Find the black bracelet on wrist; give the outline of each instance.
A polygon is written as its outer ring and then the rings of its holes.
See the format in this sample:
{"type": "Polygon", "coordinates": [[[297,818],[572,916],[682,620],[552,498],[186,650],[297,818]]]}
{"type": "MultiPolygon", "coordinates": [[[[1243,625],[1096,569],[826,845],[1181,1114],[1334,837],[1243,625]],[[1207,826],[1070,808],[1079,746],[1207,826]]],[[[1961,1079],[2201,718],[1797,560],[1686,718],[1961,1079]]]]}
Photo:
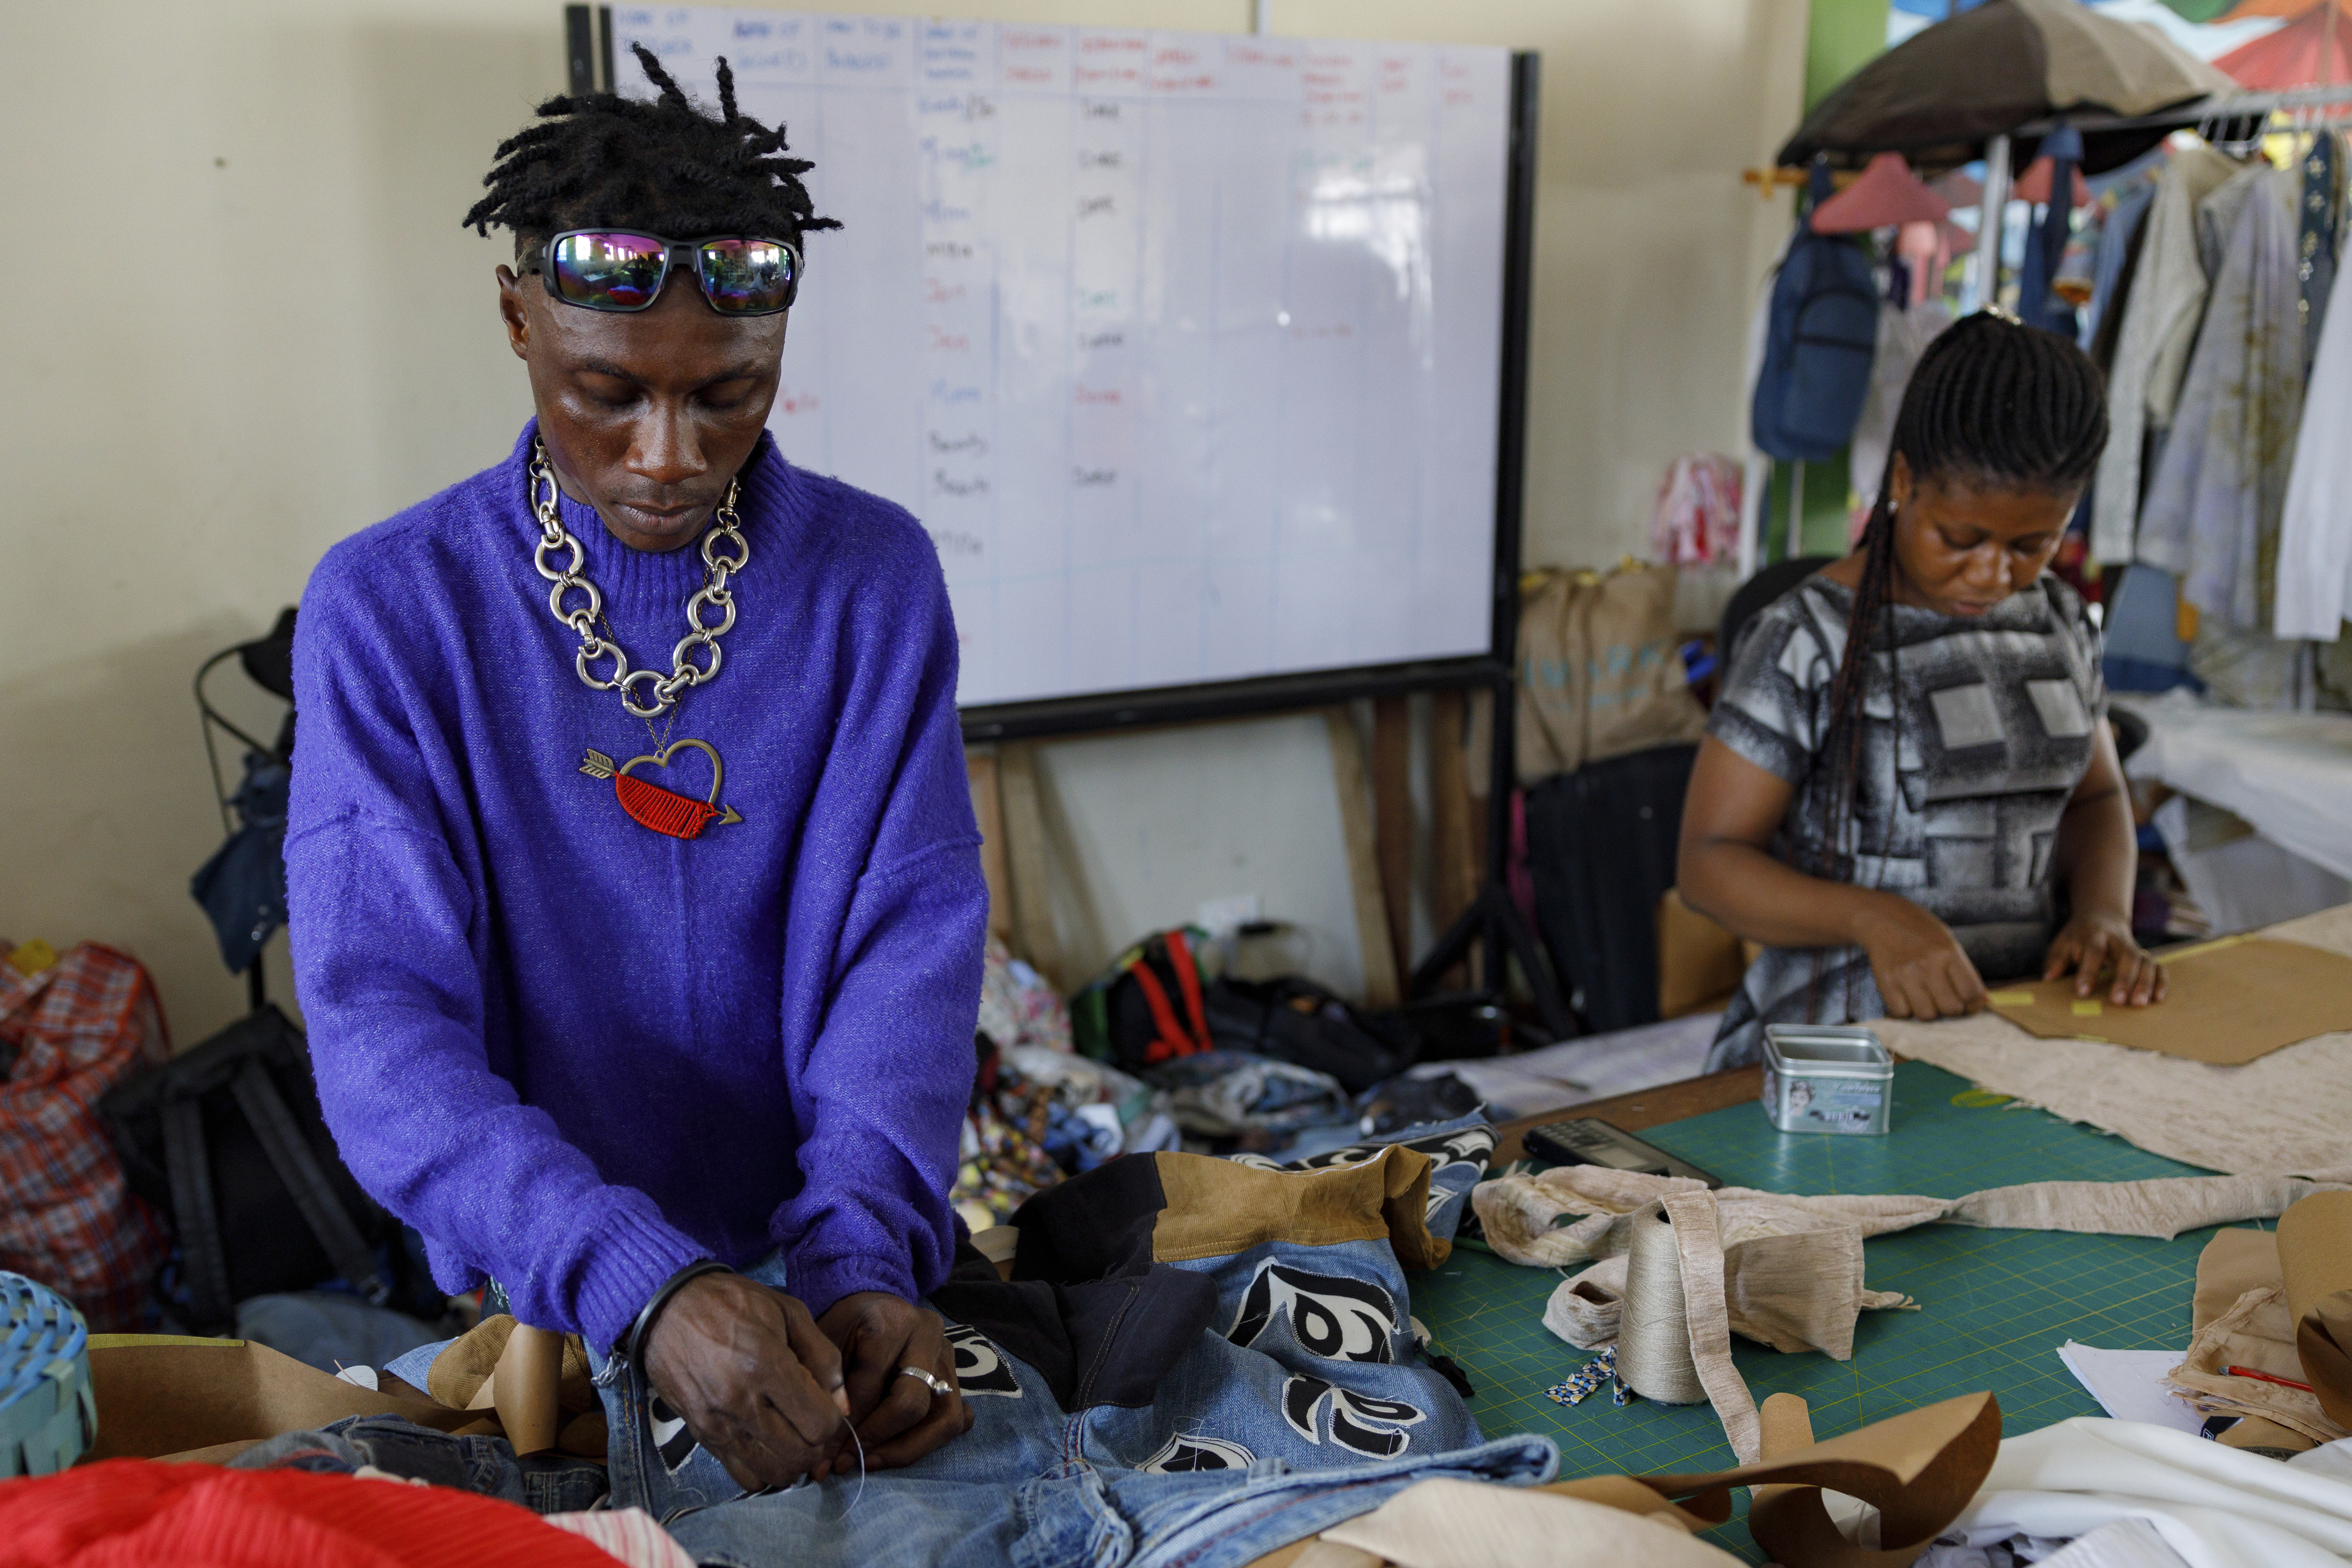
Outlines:
{"type": "Polygon", "coordinates": [[[623,1359],[641,1366],[644,1342],[659,1313],[677,1292],[692,1280],[711,1273],[734,1271],[715,1259],[704,1258],[688,1264],[673,1274],[659,1287],[635,1319],[623,1339],[617,1353],[623,1359]]]}

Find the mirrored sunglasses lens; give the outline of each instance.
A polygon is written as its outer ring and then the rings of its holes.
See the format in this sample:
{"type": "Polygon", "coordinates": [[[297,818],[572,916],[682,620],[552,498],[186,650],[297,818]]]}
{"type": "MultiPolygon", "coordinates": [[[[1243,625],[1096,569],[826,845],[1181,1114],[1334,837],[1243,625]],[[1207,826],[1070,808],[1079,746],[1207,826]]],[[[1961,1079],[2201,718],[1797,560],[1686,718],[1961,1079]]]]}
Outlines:
{"type": "Polygon", "coordinates": [[[567,236],[554,246],[553,272],[559,296],[571,302],[596,309],[635,310],[652,303],[660,285],[666,247],[658,238],[619,233],[587,233],[567,236]]]}
{"type": "Polygon", "coordinates": [[[723,239],[706,242],[700,248],[705,291],[715,308],[726,313],[763,313],[782,310],[791,302],[797,271],[793,251],[780,242],[754,239],[723,239]]]}

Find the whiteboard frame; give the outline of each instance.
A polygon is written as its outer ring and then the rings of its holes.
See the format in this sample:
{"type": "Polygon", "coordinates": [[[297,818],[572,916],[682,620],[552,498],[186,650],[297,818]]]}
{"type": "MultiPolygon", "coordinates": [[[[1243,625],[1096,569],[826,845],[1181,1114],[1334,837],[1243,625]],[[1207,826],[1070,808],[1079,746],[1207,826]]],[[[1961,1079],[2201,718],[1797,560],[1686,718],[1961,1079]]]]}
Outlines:
{"type": "MultiPolygon", "coordinates": [[[[1523,525],[1528,361],[1535,197],[1535,158],[1540,110],[1539,55],[1518,49],[1511,52],[1506,183],[1494,524],[1491,567],[1490,647],[1485,654],[1371,666],[1343,666],[1226,682],[1172,685],[959,708],[965,743],[990,742],[1270,714],[1423,691],[1486,687],[1507,699],[1514,675],[1523,525]]],[[[564,12],[570,86],[574,94],[614,89],[615,76],[611,6],[567,4],[564,12]]],[[[1508,700],[1496,703],[1496,755],[1507,761],[1513,753],[1508,700]]]]}

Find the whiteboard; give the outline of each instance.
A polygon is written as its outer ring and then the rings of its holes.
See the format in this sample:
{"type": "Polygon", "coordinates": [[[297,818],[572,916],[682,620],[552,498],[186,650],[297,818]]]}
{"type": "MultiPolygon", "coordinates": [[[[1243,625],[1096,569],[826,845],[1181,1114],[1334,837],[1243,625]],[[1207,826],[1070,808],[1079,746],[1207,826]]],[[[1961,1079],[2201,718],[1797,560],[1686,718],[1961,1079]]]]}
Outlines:
{"type": "Polygon", "coordinates": [[[715,58],[729,58],[744,112],[786,124],[819,209],[845,228],[812,235],[772,426],[787,458],[898,501],[922,521],[940,553],[962,647],[959,703],[970,708],[1490,653],[1511,80],[1506,49],[688,7],[615,7],[612,10],[618,91],[653,93],[628,45],[644,42],[693,96],[716,103],[715,58]]]}

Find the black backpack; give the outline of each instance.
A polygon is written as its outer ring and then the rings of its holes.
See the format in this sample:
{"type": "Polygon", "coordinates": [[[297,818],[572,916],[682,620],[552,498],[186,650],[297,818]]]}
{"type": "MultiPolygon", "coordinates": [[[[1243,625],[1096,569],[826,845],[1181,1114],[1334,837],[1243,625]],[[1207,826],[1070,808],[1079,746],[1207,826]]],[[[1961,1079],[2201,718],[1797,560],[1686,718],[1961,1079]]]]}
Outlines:
{"type": "Polygon", "coordinates": [[[1371,1013],[1356,1009],[1312,981],[1294,975],[1263,982],[1220,982],[1207,988],[1203,999],[1210,1036],[1219,1048],[1254,1053],[1327,1074],[1356,1094],[1412,1067],[1420,1051],[1420,1037],[1395,1012],[1371,1013]]]}
{"type": "Polygon", "coordinates": [[[1420,1036],[1401,1016],[1364,1014],[1310,980],[1292,975],[1265,982],[1213,981],[1203,976],[1195,950],[1201,932],[1178,927],[1151,935],[1127,952],[1072,1002],[1074,1029],[1082,1049],[1141,1075],[1181,1058],[1214,1049],[1253,1053],[1325,1073],[1355,1093],[1412,1065],[1420,1049],[1420,1036]]]}
{"type": "Polygon", "coordinates": [[[1612,758],[1548,780],[1528,791],[1526,801],[1530,869],[1541,936],[1565,988],[1581,990],[1580,1009],[1590,1030],[1606,1032],[1658,1021],[1655,913],[1662,896],[1675,884],[1680,822],[1696,746],[1677,743],[1612,758]]]}
{"type": "Polygon", "coordinates": [[[438,1317],[443,1303],[408,1265],[397,1222],[363,1193],[343,1164],[320,1110],[303,1036],[275,1005],[265,1005],[202,1044],[110,1090],[99,1104],[133,1191],[172,1219],[179,1237],[188,1312],[198,1331],[224,1331],[234,1323],[236,1303],[256,1295],[310,1289],[338,1275],[368,1302],[438,1317]]]}

